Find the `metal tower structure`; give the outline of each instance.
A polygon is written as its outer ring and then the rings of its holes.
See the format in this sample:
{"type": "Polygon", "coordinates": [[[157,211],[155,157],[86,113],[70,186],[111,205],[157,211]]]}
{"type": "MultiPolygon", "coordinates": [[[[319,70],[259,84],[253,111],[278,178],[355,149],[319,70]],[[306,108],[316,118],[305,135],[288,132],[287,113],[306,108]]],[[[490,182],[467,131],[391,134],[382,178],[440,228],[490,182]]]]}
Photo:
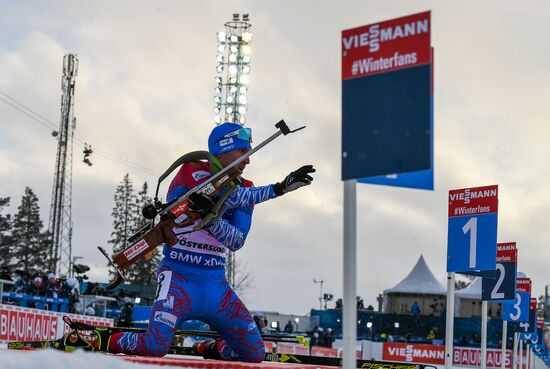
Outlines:
{"type": "MultiPolygon", "coordinates": [[[[231,21],[224,23],[225,31],[217,32],[216,83],[214,99],[214,110],[215,114],[214,123],[218,125],[227,121],[245,125],[247,109],[247,97],[250,68],[252,33],[250,31],[251,26],[249,14],[242,14],[234,13],[231,21]]],[[[228,251],[226,270],[227,279],[232,287],[236,288],[236,264],[235,253],[228,251]]]]}
{"type": "Polygon", "coordinates": [[[50,243],[50,250],[49,271],[59,274],[64,273],[68,276],[71,275],[70,270],[72,247],[72,220],[71,216],[72,184],[73,137],[76,121],[73,112],[75,80],[78,69],[78,59],[76,55],[68,53],[63,57],[63,74],[61,88],[62,92],[61,101],[61,113],[59,131],[53,133],[54,137],[57,137],[58,143],[55,168],[49,221],[50,243]]]}
{"type": "Polygon", "coordinates": [[[240,14],[234,13],[232,21],[225,22],[225,31],[217,32],[217,37],[218,43],[217,48],[216,83],[214,100],[215,104],[214,108],[215,114],[214,123],[219,124],[228,121],[243,125],[246,123],[247,103],[247,96],[250,68],[250,58],[252,35],[250,31],[251,26],[250,19],[248,14],[243,14],[241,19],[240,14]]]}

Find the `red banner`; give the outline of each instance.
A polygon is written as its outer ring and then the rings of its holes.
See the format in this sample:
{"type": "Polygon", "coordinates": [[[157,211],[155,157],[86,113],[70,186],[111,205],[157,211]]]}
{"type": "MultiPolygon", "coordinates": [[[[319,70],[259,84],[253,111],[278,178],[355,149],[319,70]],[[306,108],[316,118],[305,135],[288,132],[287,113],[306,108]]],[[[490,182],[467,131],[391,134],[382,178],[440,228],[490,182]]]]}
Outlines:
{"type": "Polygon", "coordinates": [[[517,254],[516,243],[514,242],[508,242],[506,243],[497,243],[497,257],[496,261],[499,262],[517,262],[517,254]]]}
{"type": "MultiPolygon", "coordinates": [[[[467,366],[471,366],[480,367],[481,363],[481,350],[477,348],[454,347],[453,363],[454,365],[467,366]]],[[[486,362],[487,367],[500,368],[502,355],[501,354],[501,350],[487,349],[487,353],[486,362]]],[[[511,351],[507,349],[505,359],[505,367],[510,369],[511,365],[511,351]]]]}
{"type": "Polygon", "coordinates": [[[399,70],[429,63],[431,59],[430,32],[430,11],[403,17],[342,31],[342,80],[399,70]]]}
{"type": "MultiPolygon", "coordinates": [[[[416,344],[394,343],[387,342],[383,344],[382,360],[409,362],[442,365],[445,363],[445,346],[436,346],[425,344],[416,344]]],[[[481,350],[477,348],[454,347],[453,364],[463,366],[480,366],[481,356],[481,350]]],[[[487,349],[487,367],[500,368],[501,362],[501,350],[487,349]]],[[[511,351],[507,349],[505,359],[505,367],[511,368],[511,351]]]]}
{"type": "Polygon", "coordinates": [[[283,353],[289,354],[293,354],[308,355],[309,351],[308,347],[305,346],[300,344],[288,343],[284,343],[280,342],[282,343],[278,343],[278,352],[283,353]]]}
{"type": "Polygon", "coordinates": [[[113,326],[114,320],[110,319],[71,314],[7,305],[0,305],[0,341],[30,341],[51,340],[61,338],[69,329],[62,319],[66,315],[75,321],[79,321],[98,326],[113,326]]]}
{"type": "Polygon", "coordinates": [[[311,349],[311,356],[330,357],[338,357],[338,350],[336,349],[326,347],[312,346],[311,349]]]}
{"type": "Polygon", "coordinates": [[[453,190],[449,191],[449,199],[448,216],[450,217],[472,215],[492,213],[496,213],[498,210],[498,185],[491,186],[488,186],[453,190]]]}
{"type": "Polygon", "coordinates": [[[517,278],[517,292],[520,292],[531,293],[531,282],[530,278],[517,278]]]}
{"type": "Polygon", "coordinates": [[[414,344],[392,343],[387,342],[383,344],[382,360],[397,361],[432,364],[444,364],[445,358],[445,346],[436,346],[425,344],[414,344]]]}

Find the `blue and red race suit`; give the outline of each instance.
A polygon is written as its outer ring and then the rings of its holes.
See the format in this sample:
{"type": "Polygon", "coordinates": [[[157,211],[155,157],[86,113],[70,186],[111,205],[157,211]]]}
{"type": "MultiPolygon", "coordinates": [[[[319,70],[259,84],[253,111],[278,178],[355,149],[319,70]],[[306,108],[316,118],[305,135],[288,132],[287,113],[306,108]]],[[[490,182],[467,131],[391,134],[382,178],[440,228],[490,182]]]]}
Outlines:
{"type": "MultiPolygon", "coordinates": [[[[238,360],[250,362],[261,362],[265,355],[263,340],[251,314],[230,286],[225,277],[225,256],[228,250],[235,251],[243,246],[250,228],[254,205],[276,197],[272,185],[256,187],[250,181],[242,180],[240,186],[223,204],[228,208],[219,219],[207,229],[192,231],[193,226],[172,229],[178,240],[176,245],[165,246],[163,251],[164,257],[159,264],[157,293],[150,317],[148,329],[145,333],[126,332],[114,334],[111,339],[110,351],[141,355],[162,356],[168,352],[178,326],[184,321],[191,319],[204,321],[221,334],[222,339],[217,341],[217,348],[222,358],[230,360],[238,360]]],[[[196,162],[183,164],[169,187],[167,202],[187,192],[210,177],[210,170],[208,162],[196,162]]]]}

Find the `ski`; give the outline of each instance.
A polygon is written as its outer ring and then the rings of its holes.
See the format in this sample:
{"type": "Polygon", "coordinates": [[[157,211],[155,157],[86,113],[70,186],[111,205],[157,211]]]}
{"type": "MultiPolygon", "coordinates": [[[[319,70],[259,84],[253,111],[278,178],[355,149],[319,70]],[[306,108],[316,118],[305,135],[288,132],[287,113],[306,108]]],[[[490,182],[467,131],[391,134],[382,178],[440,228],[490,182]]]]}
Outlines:
{"type": "MultiPolygon", "coordinates": [[[[288,363],[314,365],[336,367],[342,367],[342,358],[336,357],[325,357],[306,355],[279,353],[266,353],[264,362],[288,363]]],[[[397,362],[358,359],[356,368],[377,369],[424,369],[431,368],[436,369],[436,366],[424,364],[397,362]]],[[[191,347],[171,346],[169,353],[171,354],[193,356],[199,356],[191,347]]]]}
{"type": "MultiPolygon", "coordinates": [[[[271,362],[290,363],[305,364],[326,366],[343,367],[342,358],[338,357],[325,357],[305,355],[278,353],[266,353],[265,361],[271,362]]],[[[379,369],[419,369],[432,368],[436,369],[436,366],[423,364],[382,361],[357,359],[356,368],[379,369]]]]}
{"type": "MultiPolygon", "coordinates": [[[[288,363],[314,365],[337,367],[342,367],[342,358],[336,357],[324,357],[305,355],[278,353],[266,353],[264,361],[267,362],[288,363]]],[[[396,362],[369,360],[364,360],[358,359],[356,367],[370,369],[420,369],[437,368],[433,365],[410,363],[396,362]]],[[[58,344],[60,340],[52,341],[13,342],[8,343],[7,348],[14,350],[31,350],[52,348],[57,349],[61,349],[58,344]]],[[[192,347],[175,346],[171,346],[169,352],[171,354],[193,356],[201,356],[194,351],[192,347]]],[[[90,351],[91,347],[80,347],[66,346],[63,350],[67,352],[71,352],[79,348],[90,351]]]]}

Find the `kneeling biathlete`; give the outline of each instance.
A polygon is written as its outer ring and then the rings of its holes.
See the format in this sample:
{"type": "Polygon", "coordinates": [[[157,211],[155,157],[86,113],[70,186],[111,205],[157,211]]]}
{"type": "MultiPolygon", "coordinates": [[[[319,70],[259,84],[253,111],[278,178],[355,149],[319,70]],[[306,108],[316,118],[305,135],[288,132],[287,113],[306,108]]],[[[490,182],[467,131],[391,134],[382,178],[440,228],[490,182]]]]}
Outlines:
{"type": "MultiPolygon", "coordinates": [[[[109,352],[153,356],[164,356],[168,351],[178,326],[185,320],[196,319],[207,323],[221,335],[222,339],[202,341],[195,344],[195,351],[207,358],[253,362],[261,362],[265,356],[264,345],[260,332],[249,311],[230,286],[225,276],[225,253],[236,251],[243,246],[251,226],[254,205],[275,198],[309,184],[314,179],[309,175],[316,170],[309,164],[289,174],[283,181],[271,185],[255,187],[251,181],[239,177],[239,187],[224,203],[223,213],[213,224],[197,231],[192,231],[194,225],[172,229],[178,240],[177,244],[164,246],[163,255],[158,271],[158,288],[149,321],[148,329],[145,333],[129,332],[112,333],[107,330],[98,330],[98,338],[94,345],[96,349],[109,352]]],[[[251,150],[251,129],[227,122],[213,128],[208,140],[209,152],[225,167],[251,150]]],[[[180,196],[209,178],[212,174],[209,162],[198,161],[183,164],[170,184],[167,196],[167,202],[180,196]]],[[[208,197],[195,194],[190,199],[194,210],[204,216],[212,209],[213,203],[208,197]]],[[[236,166],[242,172],[251,161],[248,157],[236,166]]]]}

